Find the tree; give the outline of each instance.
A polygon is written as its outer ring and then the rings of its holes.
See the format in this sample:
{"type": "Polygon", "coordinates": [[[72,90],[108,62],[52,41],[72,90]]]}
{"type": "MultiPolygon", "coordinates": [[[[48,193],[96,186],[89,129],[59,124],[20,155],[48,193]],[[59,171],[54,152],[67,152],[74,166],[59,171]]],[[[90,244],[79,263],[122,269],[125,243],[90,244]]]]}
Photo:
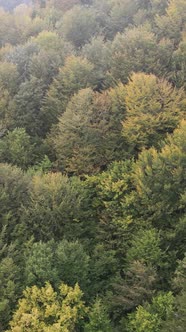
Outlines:
{"type": "Polygon", "coordinates": [[[26,239],[33,235],[36,241],[46,241],[54,238],[55,240],[60,239],[65,235],[68,239],[74,236],[74,232],[78,227],[82,227],[77,223],[80,204],[80,196],[79,192],[80,188],[79,182],[68,178],[60,173],[50,173],[46,174],[36,174],[32,179],[32,184],[30,190],[30,203],[22,212],[22,225],[26,239]]]}
{"type": "Polygon", "coordinates": [[[180,292],[186,290],[186,252],[183,259],[184,260],[179,260],[178,263],[177,268],[176,268],[173,280],[173,288],[180,292]]]}
{"type": "Polygon", "coordinates": [[[56,263],[59,279],[71,286],[74,286],[78,282],[82,290],[86,290],[88,283],[89,261],[89,257],[84,250],[83,246],[77,241],[70,242],[66,240],[62,240],[64,241],[59,242],[56,249],[56,263]]]}
{"type": "Polygon", "coordinates": [[[10,328],[7,332],[13,332],[20,331],[25,329],[29,332],[50,331],[54,331],[59,332],[63,330],[65,332],[70,332],[76,329],[77,324],[82,320],[85,314],[85,307],[83,302],[81,298],[83,294],[77,284],[73,288],[66,285],[62,283],[57,294],[49,283],[46,283],[45,287],[39,288],[35,286],[26,289],[23,293],[24,296],[19,302],[17,311],[14,313],[12,321],[10,323],[10,328]]]}
{"type": "Polygon", "coordinates": [[[17,45],[13,48],[9,50],[5,53],[4,60],[8,62],[8,63],[12,63],[17,66],[17,70],[19,75],[19,79],[21,83],[22,83],[30,78],[29,68],[30,62],[32,58],[33,55],[38,53],[40,51],[39,50],[38,46],[34,43],[30,41],[23,45],[17,45]]]}
{"type": "Polygon", "coordinates": [[[44,30],[40,32],[36,37],[32,37],[31,41],[37,45],[38,45],[39,49],[41,49],[47,51],[48,51],[48,45],[50,45],[50,51],[51,49],[54,51],[59,52],[62,45],[60,44],[64,42],[63,41],[56,32],[52,31],[46,31],[44,30]]]}
{"type": "MultiPolygon", "coordinates": [[[[92,253],[90,263],[90,274],[89,276],[90,280],[90,284],[88,289],[87,289],[89,297],[93,298],[99,294],[105,295],[106,291],[108,291],[114,281],[115,276],[118,270],[118,260],[116,256],[116,251],[112,249],[107,248],[105,242],[103,245],[100,240],[97,245],[95,247],[92,253]]],[[[99,238],[99,234],[96,234],[98,238],[99,238]]],[[[96,232],[99,232],[99,228],[98,231],[96,232]]]]}
{"type": "Polygon", "coordinates": [[[172,56],[172,67],[171,78],[176,85],[176,86],[185,88],[186,74],[186,37],[184,33],[183,32],[183,36],[178,47],[174,52],[172,56]]]}
{"type": "Polygon", "coordinates": [[[0,88],[8,91],[12,97],[17,92],[19,84],[18,74],[16,65],[11,63],[5,62],[1,62],[0,65],[0,88]]]}
{"type": "Polygon", "coordinates": [[[53,140],[53,144],[56,151],[57,160],[59,168],[64,170],[70,174],[90,174],[95,173],[106,168],[109,164],[111,162],[122,158],[125,153],[124,148],[124,141],[121,136],[121,126],[120,119],[122,110],[112,107],[111,92],[95,93],[90,89],[86,89],[79,91],[78,95],[74,95],[68,104],[66,111],[61,117],[53,140]],[[120,152],[123,147],[122,153],[120,152]]]}
{"type": "Polygon", "coordinates": [[[161,266],[163,257],[163,253],[160,247],[160,238],[156,230],[154,229],[150,229],[148,230],[140,230],[137,234],[133,236],[133,238],[131,242],[131,246],[128,251],[127,254],[127,258],[128,262],[131,262],[135,260],[139,260],[144,263],[148,265],[150,264],[156,267],[161,266]]]}
{"type": "Polygon", "coordinates": [[[123,83],[127,83],[129,77],[132,72],[140,72],[149,73],[153,71],[154,65],[156,61],[157,44],[155,35],[147,24],[142,26],[136,27],[129,29],[124,33],[118,33],[115,37],[112,44],[112,60],[111,73],[114,78],[121,81],[123,83]]]}
{"type": "Polygon", "coordinates": [[[56,286],[59,281],[57,273],[56,265],[54,262],[54,251],[55,247],[53,241],[45,243],[41,242],[31,243],[31,247],[28,247],[25,252],[25,286],[31,286],[35,285],[39,287],[44,286],[46,282],[50,282],[52,285],[56,286]]]}
{"type": "Polygon", "coordinates": [[[171,292],[163,294],[160,294],[152,299],[152,304],[147,304],[144,307],[140,306],[137,308],[136,312],[128,315],[129,317],[129,322],[127,331],[130,332],[144,332],[142,331],[151,332],[157,332],[161,330],[161,325],[172,312],[173,310],[173,306],[174,298],[171,292]]]}
{"type": "Polygon", "coordinates": [[[19,167],[23,169],[25,169],[33,163],[34,159],[33,153],[34,147],[30,140],[30,136],[26,133],[25,129],[21,128],[16,128],[18,129],[15,129],[11,132],[9,131],[6,136],[1,139],[0,142],[0,161],[10,163],[19,167]]]}
{"type": "Polygon", "coordinates": [[[19,40],[19,34],[18,30],[16,26],[15,19],[13,15],[7,12],[5,12],[0,6],[0,14],[1,18],[0,27],[0,47],[2,47],[9,43],[13,45],[17,44],[19,40]]]}
{"type": "Polygon", "coordinates": [[[61,27],[59,31],[61,35],[62,35],[77,48],[81,47],[89,41],[94,36],[99,32],[99,27],[98,23],[96,19],[96,13],[94,9],[92,8],[80,6],[74,6],[73,8],[66,12],[63,18],[61,27]]]}
{"type": "Polygon", "coordinates": [[[6,240],[7,244],[8,244],[16,239],[18,243],[22,242],[22,238],[19,232],[20,220],[22,213],[21,209],[23,204],[26,206],[28,202],[28,196],[30,180],[28,176],[22,172],[22,170],[14,166],[6,164],[0,164],[0,204],[1,208],[0,215],[0,230],[6,225],[6,240]]]}
{"type": "Polygon", "coordinates": [[[133,24],[133,17],[135,14],[138,8],[137,7],[136,1],[125,0],[121,2],[117,0],[112,2],[113,4],[112,8],[110,12],[108,23],[108,27],[107,28],[109,32],[108,31],[107,36],[110,38],[114,37],[118,32],[123,32],[128,26],[133,24]]]}
{"type": "Polygon", "coordinates": [[[45,85],[42,80],[32,77],[31,79],[21,84],[19,91],[14,100],[15,101],[14,122],[14,126],[24,128],[30,136],[40,136],[44,135],[41,123],[41,115],[40,110],[41,106],[45,93],[45,85]]]}
{"type": "Polygon", "coordinates": [[[121,318],[123,316],[127,313],[135,309],[138,305],[142,304],[146,301],[151,300],[154,294],[155,288],[155,284],[157,280],[157,275],[155,269],[151,266],[147,266],[139,261],[133,261],[130,265],[128,269],[125,273],[125,278],[116,279],[115,283],[113,283],[113,294],[108,297],[108,304],[112,312],[115,313],[115,319],[121,318]]]}
{"type": "Polygon", "coordinates": [[[182,31],[185,29],[186,13],[185,15],[186,9],[186,5],[184,0],[171,0],[168,5],[168,6],[166,10],[166,14],[161,16],[157,15],[156,19],[157,31],[157,36],[160,38],[168,38],[174,41],[175,44],[178,44],[180,40],[182,31]]]}
{"type": "Polygon", "coordinates": [[[44,120],[44,125],[46,128],[46,132],[50,129],[52,125],[58,122],[58,117],[63,114],[66,108],[68,102],[71,96],[81,89],[86,88],[92,85],[91,82],[94,68],[92,64],[85,59],[80,57],[71,56],[71,57],[66,58],[64,67],[60,68],[59,73],[52,83],[44,100],[42,111],[42,116],[44,120]]]}
{"type": "Polygon", "coordinates": [[[62,240],[57,244],[52,240],[46,243],[40,241],[40,242],[31,243],[28,247],[25,252],[25,285],[30,286],[36,285],[40,287],[44,286],[45,282],[49,282],[56,288],[60,285],[61,280],[69,285],[74,287],[76,283],[80,284],[81,288],[86,290],[88,283],[89,261],[89,257],[84,250],[83,246],[77,241],[73,241],[62,240]]]}
{"type": "Polygon", "coordinates": [[[109,319],[107,311],[105,307],[98,298],[93,305],[89,313],[89,324],[88,322],[85,326],[85,332],[111,332],[112,330],[110,319],[109,319]]]}
{"type": "Polygon", "coordinates": [[[13,124],[13,114],[15,107],[15,103],[10,94],[6,89],[1,89],[0,92],[0,138],[1,138],[6,134],[7,130],[12,128],[13,124]]]}
{"type": "Polygon", "coordinates": [[[139,159],[136,163],[134,174],[135,183],[138,195],[140,199],[140,209],[145,218],[152,221],[155,227],[168,230],[171,226],[175,228],[176,226],[175,222],[184,215],[185,203],[184,197],[185,189],[185,145],[186,125],[185,121],[182,121],[179,127],[174,131],[173,136],[169,135],[160,152],[159,152],[153,148],[143,152],[139,155],[139,159]]]}
{"type": "Polygon", "coordinates": [[[167,133],[171,133],[175,129],[183,115],[185,109],[181,106],[184,104],[184,98],[183,91],[174,88],[165,80],[159,79],[153,75],[147,75],[143,73],[136,73],[131,76],[129,83],[126,86],[125,98],[126,106],[126,117],[123,123],[123,134],[128,143],[129,154],[134,154],[140,151],[144,148],[148,148],[152,146],[158,147],[160,140],[165,137],[167,133]]]}
{"type": "Polygon", "coordinates": [[[99,139],[99,137],[94,134],[93,111],[93,106],[92,108],[94,92],[90,89],[84,89],[74,96],[69,103],[65,112],[60,119],[58,127],[58,132],[54,141],[54,145],[56,152],[59,167],[63,169],[69,173],[74,174],[90,173],[95,168],[97,162],[95,158],[98,158],[95,151],[96,147],[95,146],[99,139]]]}
{"type": "Polygon", "coordinates": [[[18,268],[12,258],[7,256],[2,259],[1,258],[0,265],[0,330],[3,331],[6,329],[11,317],[12,311],[14,307],[18,297],[19,282],[20,272],[18,268]]]}
{"type": "Polygon", "coordinates": [[[104,90],[114,85],[115,83],[109,71],[111,64],[111,44],[109,41],[105,43],[103,36],[97,36],[99,37],[94,37],[90,42],[90,43],[85,44],[81,52],[84,57],[94,65],[94,76],[93,78],[95,86],[96,86],[96,90],[101,91],[99,90],[104,90]]]}
{"type": "MultiPolygon", "coordinates": [[[[140,227],[137,221],[137,216],[135,213],[135,208],[133,203],[134,199],[134,194],[132,180],[133,161],[128,160],[124,162],[113,162],[108,168],[108,170],[96,175],[87,178],[86,185],[89,188],[91,196],[91,201],[89,205],[89,211],[95,215],[94,217],[97,222],[96,237],[98,241],[104,243],[103,261],[108,262],[104,256],[104,252],[106,253],[110,250],[111,257],[108,255],[109,260],[115,253],[119,259],[121,267],[123,265],[133,232],[140,227]]],[[[101,261],[101,266],[105,266],[104,265],[101,261]]]]}
{"type": "Polygon", "coordinates": [[[179,289],[179,293],[177,295],[175,299],[175,304],[174,309],[168,317],[162,326],[161,332],[180,332],[184,330],[186,322],[186,255],[183,260],[179,262],[178,266],[175,272],[175,276],[173,280],[173,287],[178,291],[179,289]]]}
{"type": "Polygon", "coordinates": [[[48,31],[43,31],[36,36],[38,37],[33,37],[31,40],[39,49],[38,53],[36,53],[31,57],[28,70],[30,75],[42,80],[48,87],[52,82],[53,78],[56,77],[59,72],[59,68],[63,66],[65,61],[65,58],[73,53],[73,49],[72,45],[65,41],[61,38],[59,36],[56,32],[48,31]],[[50,45],[50,48],[47,46],[50,45]]]}

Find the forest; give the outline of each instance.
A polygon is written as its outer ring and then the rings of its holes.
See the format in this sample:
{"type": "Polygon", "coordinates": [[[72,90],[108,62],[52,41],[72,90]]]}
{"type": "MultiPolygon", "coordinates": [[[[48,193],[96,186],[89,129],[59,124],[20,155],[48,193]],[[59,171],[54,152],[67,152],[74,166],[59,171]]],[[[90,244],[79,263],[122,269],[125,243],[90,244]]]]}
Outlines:
{"type": "Polygon", "coordinates": [[[186,328],[186,0],[36,0],[30,1],[0,0],[0,332],[184,332],[186,328]]]}

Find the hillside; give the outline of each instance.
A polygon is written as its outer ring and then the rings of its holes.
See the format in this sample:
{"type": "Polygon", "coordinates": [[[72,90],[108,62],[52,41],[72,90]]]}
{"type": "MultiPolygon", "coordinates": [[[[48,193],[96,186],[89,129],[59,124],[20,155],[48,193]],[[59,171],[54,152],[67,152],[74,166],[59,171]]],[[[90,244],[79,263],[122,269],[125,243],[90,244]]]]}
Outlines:
{"type": "Polygon", "coordinates": [[[186,102],[186,0],[45,0],[25,1],[23,6],[18,5],[24,1],[0,1],[0,37],[0,332],[179,332],[185,330],[186,320],[186,102]]]}

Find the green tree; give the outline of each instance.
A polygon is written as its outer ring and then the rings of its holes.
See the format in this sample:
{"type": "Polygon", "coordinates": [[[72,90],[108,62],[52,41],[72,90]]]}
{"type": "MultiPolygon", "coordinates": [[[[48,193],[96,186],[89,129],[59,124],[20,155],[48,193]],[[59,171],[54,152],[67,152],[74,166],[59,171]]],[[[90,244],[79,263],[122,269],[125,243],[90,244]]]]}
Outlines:
{"type": "Polygon", "coordinates": [[[79,180],[75,181],[64,176],[60,173],[50,173],[46,174],[36,174],[32,179],[32,183],[30,191],[30,204],[24,208],[22,212],[22,228],[23,226],[25,236],[29,238],[33,235],[36,241],[40,241],[41,240],[46,241],[52,238],[57,239],[61,239],[64,235],[68,238],[74,237],[74,232],[79,226],[77,222],[80,205],[79,180]]]}
{"type": "Polygon", "coordinates": [[[114,82],[113,78],[109,72],[109,71],[111,64],[111,44],[109,41],[105,42],[103,36],[97,36],[92,39],[90,43],[85,44],[83,48],[82,49],[82,55],[89,61],[94,65],[94,76],[93,78],[95,86],[98,91],[103,90],[110,87],[111,86],[113,86],[115,82],[114,82]]]}
{"type": "Polygon", "coordinates": [[[56,249],[56,263],[58,275],[60,280],[62,280],[70,286],[74,286],[78,282],[82,290],[86,290],[88,283],[89,261],[89,257],[84,250],[83,246],[78,241],[72,242],[66,240],[62,240],[64,241],[59,242],[56,249]]]}
{"type": "Polygon", "coordinates": [[[162,324],[166,319],[171,314],[173,310],[173,306],[174,298],[171,292],[163,294],[161,294],[153,298],[152,303],[153,304],[147,304],[144,307],[140,306],[137,308],[136,312],[128,315],[129,317],[129,322],[127,331],[130,332],[144,332],[142,331],[151,332],[159,332],[162,324]]]}
{"type": "Polygon", "coordinates": [[[168,318],[166,322],[162,324],[162,328],[159,330],[162,332],[180,332],[184,331],[186,324],[186,293],[184,290],[184,292],[177,296],[175,302],[175,308],[173,313],[168,318]]]}
{"type": "Polygon", "coordinates": [[[3,10],[4,9],[0,7],[0,14],[1,18],[0,27],[0,48],[8,43],[9,43],[13,45],[17,44],[19,40],[19,34],[18,30],[16,26],[15,19],[13,15],[3,10]]]}
{"type": "MultiPolygon", "coordinates": [[[[137,220],[137,216],[135,212],[135,208],[133,203],[134,197],[133,199],[134,194],[132,180],[132,174],[133,162],[129,161],[123,162],[115,162],[108,167],[108,170],[97,175],[86,178],[86,184],[90,191],[91,195],[91,201],[89,205],[89,210],[94,214],[97,221],[97,228],[96,232],[98,240],[104,243],[105,250],[116,250],[117,256],[121,260],[120,264],[122,265],[126,255],[133,232],[139,228],[137,220]],[[136,218],[136,222],[134,224],[133,218],[136,218]]],[[[141,226],[141,220],[140,222],[140,228],[141,226]]]]}
{"type": "Polygon", "coordinates": [[[2,259],[1,258],[0,265],[0,330],[3,331],[6,329],[11,317],[12,311],[14,307],[18,297],[19,282],[20,272],[13,259],[12,258],[7,256],[2,259]]]}
{"type": "Polygon", "coordinates": [[[135,260],[139,260],[146,263],[147,265],[150,264],[157,267],[162,265],[163,253],[160,247],[160,237],[156,230],[152,228],[153,229],[145,230],[140,230],[137,234],[133,236],[131,243],[131,247],[129,249],[127,253],[127,259],[130,263],[131,262],[135,260]]]}
{"type": "Polygon", "coordinates": [[[143,26],[135,27],[129,29],[124,33],[118,33],[115,37],[112,44],[112,62],[111,73],[114,78],[121,81],[123,83],[127,83],[129,77],[132,72],[140,72],[149,73],[153,71],[154,65],[156,63],[156,59],[157,45],[156,38],[153,32],[152,33],[148,24],[143,26]]]}
{"type": "Polygon", "coordinates": [[[42,79],[44,83],[48,86],[51,84],[53,79],[57,76],[59,72],[59,68],[63,66],[65,61],[65,58],[71,54],[73,54],[73,50],[72,46],[61,38],[55,33],[51,33],[44,31],[38,35],[38,37],[33,39],[33,41],[39,47],[39,51],[32,56],[29,63],[28,69],[30,77],[31,75],[39,79],[42,79]],[[48,44],[50,44],[50,49],[48,49],[48,44]]]}
{"type": "Polygon", "coordinates": [[[55,247],[53,241],[52,241],[45,243],[41,242],[31,243],[31,247],[28,247],[25,252],[25,285],[27,286],[31,286],[35,285],[40,287],[44,286],[45,282],[49,282],[53,284],[52,285],[56,286],[56,285],[59,280],[57,275],[57,271],[56,267],[54,263],[54,251],[55,247]]]}
{"type": "Polygon", "coordinates": [[[12,97],[8,91],[8,90],[2,88],[0,91],[0,138],[2,138],[6,133],[8,129],[11,129],[14,123],[13,119],[13,115],[15,107],[15,103],[12,97]]]}
{"type": "Polygon", "coordinates": [[[125,0],[121,2],[122,1],[114,0],[116,1],[112,1],[113,6],[110,12],[108,23],[108,34],[109,38],[111,38],[115,36],[118,32],[122,32],[129,26],[133,24],[133,17],[138,9],[137,5],[137,1],[125,0]]]}
{"type": "Polygon", "coordinates": [[[47,50],[48,48],[49,43],[50,45],[50,49],[57,51],[59,51],[61,45],[60,44],[61,41],[58,34],[56,32],[50,31],[41,31],[36,37],[32,38],[32,40],[40,49],[47,50]]]}
{"type": "Polygon", "coordinates": [[[68,104],[66,111],[60,118],[56,133],[53,139],[53,144],[56,152],[58,167],[66,171],[70,174],[91,174],[103,169],[111,162],[122,158],[124,153],[124,141],[121,136],[121,132],[120,113],[121,109],[115,109],[112,105],[111,96],[110,98],[109,92],[95,93],[89,89],[80,90],[77,95],[74,95],[68,104]],[[121,154],[122,147],[123,149],[121,154]]]}
{"type": "Polygon", "coordinates": [[[30,62],[32,58],[33,55],[38,53],[39,49],[37,45],[34,43],[30,41],[23,45],[17,45],[13,48],[9,50],[5,53],[4,60],[5,61],[12,63],[17,66],[17,70],[19,75],[19,79],[21,83],[22,83],[30,78],[29,68],[30,62]]]}
{"type": "Polygon", "coordinates": [[[186,9],[186,5],[184,0],[171,0],[168,5],[167,9],[166,10],[166,14],[161,16],[157,15],[156,19],[157,33],[158,37],[161,38],[168,38],[173,40],[175,44],[178,44],[180,40],[182,31],[184,31],[185,30],[186,14],[185,15],[186,9]]]}
{"type": "Polygon", "coordinates": [[[112,330],[111,323],[107,313],[106,309],[99,299],[97,300],[96,300],[91,309],[88,316],[89,316],[89,324],[88,322],[85,326],[85,332],[111,332],[112,330]]]}
{"type": "Polygon", "coordinates": [[[3,89],[7,90],[10,94],[12,96],[17,92],[19,84],[19,78],[16,65],[11,63],[5,62],[0,62],[0,88],[3,89]]]}
{"type": "Polygon", "coordinates": [[[0,230],[6,225],[6,240],[7,244],[8,244],[16,239],[17,242],[22,242],[22,238],[20,238],[20,234],[18,230],[20,223],[20,218],[22,214],[22,210],[21,209],[23,204],[26,206],[28,202],[28,196],[30,180],[28,176],[23,173],[20,169],[14,166],[11,166],[7,164],[0,164],[0,204],[1,208],[0,213],[0,230]]]}
{"type": "Polygon", "coordinates": [[[1,139],[0,142],[0,161],[10,163],[19,167],[23,169],[26,169],[34,160],[33,152],[34,146],[31,142],[30,137],[23,128],[18,128],[16,129],[15,129],[11,132],[9,131],[6,136],[1,139]]]}
{"type": "Polygon", "coordinates": [[[99,32],[99,27],[98,23],[96,19],[96,13],[94,9],[90,7],[76,6],[73,7],[73,8],[66,12],[64,16],[63,17],[61,26],[59,30],[58,31],[70,42],[75,45],[75,47],[79,48],[81,47],[89,41],[94,36],[99,32]]]}
{"type": "MultiPolygon", "coordinates": [[[[107,249],[105,245],[99,242],[95,247],[91,255],[90,266],[90,285],[88,289],[88,293],[92,299],[94,297],[98,294],[102,294],[104,295],[109,288],[110,290],[111,285],[114,281],[115,276],[118,270],[118,260],[116,256],[116,251],[111,249],[107,249]]],[[[97,236],[99,237],[98,233],[97,236]]]]}
{"type": "Polygon", "coordinates": [[[85,59],[78,57],[73,56],[66,58],[64,67],[59,69],[59,73],[52,83],[44,100],[42,111],[42,116],[44,120],[44,126],[47,132],[51,128],[52,124],[58,123],[58,117],[63,114],[66,108],[68,102],[71,96],[75,93],[81,89],[86,88],[92,85],[93,65],[85,59]]]}
{"type": "Polygon", "coordinates": [[[136,163],[135,168],[134,179],[138,195],[140,199],[140,208],[141,212],[145,218],[152,221],[155,226],[161,229],[170,229],[170,225],[175,229],[176,226],[175,221],[184,216],[185,206],[185,201],[184,197],[185,193],[185,146],[186,124],[183,120],[177,130],[175,130],[173,134],[168,136],[160,152],[153,148],[149,149],[148,151],[144,151],[139,155],[139,159],[136,163]]]}
{"type": "Polygon", "coordinates": [[[180,291],[185,291],[186,289],[186,253],[183,259],[178,261],[178,265],[175,272],[173,280],[173,288],[180,291]]]}
{"type": "Polygon", "coordinates": [[[44,135],[42,127],[41,114],[40,110],[44,96],[45,92],[45,85],[42,80],[32,77],[31,79],[21,84],[18,94],[15,97],[14,126],[17,127],[25,128],[28,134],[32,136],[40,136],[44,135]]]}
{"type": "Polygon", "coordinates": [[[40,241],[33,244],[31,243],[28,247],[25,252],[25,285],[30,286],[36,285],[40,287],[44,286],[45,282],[50,282],[55,288],[60,284],[61,280],[71,286],[74,286],[77,282],[80,284],[81,288],[86,290],[88,283],[89,261],[89,257],[84,250],[83,246],[77,241],[72,242],[65,240],[60,241],[56,244],[52,239],[50,242],[44,243],[40,241]]]}
{"type": "Polygon", "coordinates": [[[178,47],[174,52],[172,56],[172,67],[171,78],[176,85],[176,86],[185,88],[186,76],[186,36],[183,32],[183,35],[178,47]]]}

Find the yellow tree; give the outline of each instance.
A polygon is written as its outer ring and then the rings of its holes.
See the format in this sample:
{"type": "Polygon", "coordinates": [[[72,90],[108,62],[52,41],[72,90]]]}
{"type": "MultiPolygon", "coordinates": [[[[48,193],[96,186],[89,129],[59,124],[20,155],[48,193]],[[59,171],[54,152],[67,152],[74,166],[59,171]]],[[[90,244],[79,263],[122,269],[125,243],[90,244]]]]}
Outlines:
{"type": "Polygon", "coordinates": [[[24,297],[19,301],[18,310],[14,313],[12,321],[10,323],[10,329],[6,332],[20,332],[24,331],[31,332],[70,332],[74,331],[77,324],[83,317],[86,310],[82,298],[82,292],[77,284],[76,284],[74,288],[68,286],[62,283],[59,289],[59,293],[55,292],[50,284],[46,283],[45,287],[39,288],[35,286],[28,288],[24,291],[24,297]]]}
{"type": "Polygon", "coordinates": [[[172,87],[172,85],[165,80],[159,79],[154,75],[147,75],[143,73],[134,73],[131,77],[129,82],[126,86],[125,100],[126,108],[126,117],[123,123],[123,135],[127,142],[130,153],[136,154],[144,148],[147,148],[153,146],[157,147],[161,139],[163,139],[167,133],[172,133],[184,115],[184,95],[182,90],[178,90],[172,87]]]}

